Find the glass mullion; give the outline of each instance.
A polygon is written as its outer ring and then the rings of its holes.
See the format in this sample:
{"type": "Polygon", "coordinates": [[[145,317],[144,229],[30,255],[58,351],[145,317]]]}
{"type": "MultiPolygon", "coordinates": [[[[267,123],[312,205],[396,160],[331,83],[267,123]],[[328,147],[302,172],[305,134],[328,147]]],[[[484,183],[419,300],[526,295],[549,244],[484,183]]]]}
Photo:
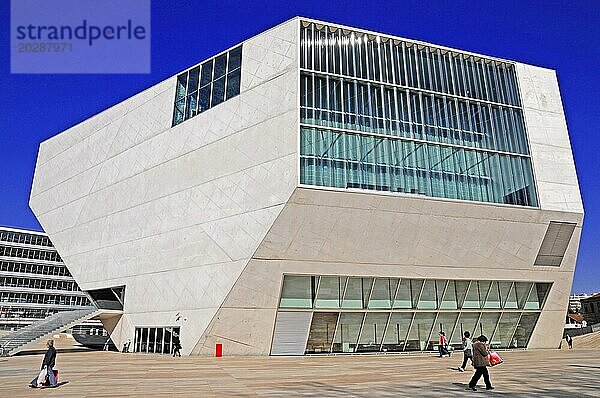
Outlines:
{"type": "Polygon", "coordinates": [[[439,317],[439,312],[436,312],[434,316],[434,320],[430,331],[425,341],[425,343],[422,351],[424,351],[433,350],[433,346],[435,346],[435,344],[431,344],[431,348],[429,347],[432,337],[433,334],[436,329],[436,324],[439,317]]]}
{"type": "Polygon", "coordinates": [[[307,67],[306,58],[307,47],[306,36],[306,27],[303,25],[301,25],[300,34],[300,44],[301,42],[300,51],[300,66],[301,68],[305,68],[307,67]]]}
{"type": "Polygon", "coordinates": [[[411,330],[415,319],[416,313],[417,312],[412,312],[412,316],[411,320],[407,329],[407,331],[404,344],[402,350],[402,351],[406,351],[406,347],[408,343],[408,338],[410,335],[411,330]]]}
{"type": "Polygon", "coordinates": [[[404,41],[401,45],[402,51],[402,60],[404,67],[404,85],[408,87],[410,85],[409,82],[408,75],[409,71],[408,56],[407,54],[408,50],[404,41]]]}
{"type": "Polygon", "coordinates": [[[513,332],[511,335],[510,341],[509,339],[511,346],[513,341],[514,341],[515,335],[520,324],[523,314],[522,312],[521,312],[517,321],[514,327],[513,332]]]}
{"type": "Polygon", "coordinates": [[[509,79],[511,91],[513,98],[513,100],[512,105],[517,106],[522,106],[520,99],[518,88],[518,82],[516,78],[516,71],[514,66],[510,67],[509,79]]]}
{"type": "Polygon", "coordinates": [[[473,97],[468,92],[466,92],[470,90],[469,85],[468,74],[466,64],[466,62],[463,55],[461,53],[458,60],[460,65],[461,70],[462,88],[463,91],[461,95],[465,97],[473,97]]]}
{"type": "Polygon", "coordinates": [[[352,72],[351,76],[354,77],[358,77],[360,76],[358,67],[359,65],[357,57],[357,42],[356,37],[354,32],[352,32],[350,38],[350,44],[349,48],[351,49],[352,55],[352,63],[351,61],[352,68],[352,72]]]}

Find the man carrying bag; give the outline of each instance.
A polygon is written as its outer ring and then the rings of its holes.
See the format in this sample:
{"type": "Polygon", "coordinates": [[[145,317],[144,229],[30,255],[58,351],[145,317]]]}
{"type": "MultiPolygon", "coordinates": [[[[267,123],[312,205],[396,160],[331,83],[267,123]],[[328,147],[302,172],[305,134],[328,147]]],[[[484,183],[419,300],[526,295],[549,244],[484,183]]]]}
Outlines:
{"type": "Polygon", "coordinates": [[[46,352],[41,366],[41,370],[38,376],[31,381],[30,386],[34,388],[40,387],[44,385],[47,377],[49,382],[50,387],[56,387],[58,386],[55,374],[53,369],[55,365],[56,357],[56,351],[53,340],[47,340],[47,346],[48,350],[46,352]]]}
{"type": "Polygon", "coordinates": [[[477,391],[475,387],[481,376],[483,376],[487,391],[495,389],[491,384],[490,378],[487,367],[490,366],[490,356],[485,344],[488,340],[484,334],[475,339],[472,346],[472,362],[475,369],[475,373],[469,383],[468,389],[475,391],[477,391]]]}

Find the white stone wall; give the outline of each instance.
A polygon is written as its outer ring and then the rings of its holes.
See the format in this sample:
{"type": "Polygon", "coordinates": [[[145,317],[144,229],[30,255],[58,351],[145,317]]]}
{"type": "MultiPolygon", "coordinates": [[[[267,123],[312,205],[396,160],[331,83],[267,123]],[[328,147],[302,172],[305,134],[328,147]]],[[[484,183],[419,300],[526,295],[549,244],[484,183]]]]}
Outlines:
{"type": "Polygon", "coordinates": [[[518,63],[516,67],[517,77],[521,95],[534,172],[536,180],[540,205],[542,209],[566,211],[583,213],[583,207],[563,108],[556,74],[554,70],[518,63]]]}
{"type": "Polygon", "coordinates": [[[269,355],[280,290],[284,273],[323,275],[343,275],[443,279],[469,279],[553,282],[553,286],[530,344],[531,348],[555,348],[562,336],[562,324],[572,280],[582,221],[582,214],[489,204],[416,197],[342,192],[334,190],[298,188],[279,216],[232,290],[194,352],[209,355],[215,342],[222,342],[226,350],[245,355],[269,355]],[[561,267],[538,267],[533,265],[550,219],[578,223],[561,267]],[[235,328],[237,324],[251,325],[241,329],[235,328]]]}
{"type": "Polygon", "coordinates": [[[30,202],[32,208],[82,289],[86,290],[126,284],[124,315],[111,335],[118,346],[133,336],[134,326],[164,326],[181,325],[183,353],[191,351],[297,184],[297,138],[298,92],[297,54],[298,22],[293,19],[243,43],[241,91],[239,95],[171,129],[175,82],[174,76],[41,144],[30,202]],[[176,313],[183,315],[177,322],[176,313]]]}

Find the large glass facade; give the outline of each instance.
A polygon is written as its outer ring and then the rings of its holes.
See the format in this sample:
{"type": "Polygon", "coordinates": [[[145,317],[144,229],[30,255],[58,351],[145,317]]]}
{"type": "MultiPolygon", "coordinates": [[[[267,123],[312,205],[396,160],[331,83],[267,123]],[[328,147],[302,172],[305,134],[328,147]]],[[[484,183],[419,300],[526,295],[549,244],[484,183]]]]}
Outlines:
{"type": "Polygon", "coordinates": [[[134,347],[133,352],[164,354],[173,354],[175,337],[180,335],[180,327],[135,327],[134,347]]]}
{"type": "Polygon", "coordinates": [[[531,163],[514,68],[512,64],[432,47],[303,22],[301,33],[301,184],[409,193],[438,197],[529,206],[538,206],[531,163]]]}
{"type": "Polygon", "coordinates": [[[429,351],[437,348],[438,332],[445,331],[451,344],[460,349],[463,331],[470,331],[472,335],[486,334],[493,348],[526,348],[552,284],[539,282],[472,280],[447,280],[371,277],[285,275],[280,302],[280,309],[314,312],[305,353],[331,353],[429,351]]]}
{"type": "Polygon", "coordinates": [[[242,45],[205,62],[177,76],[176,93],[172,125],[174,126],[186,120],[239,94],[240,90],[242,51],[242,45]]]}

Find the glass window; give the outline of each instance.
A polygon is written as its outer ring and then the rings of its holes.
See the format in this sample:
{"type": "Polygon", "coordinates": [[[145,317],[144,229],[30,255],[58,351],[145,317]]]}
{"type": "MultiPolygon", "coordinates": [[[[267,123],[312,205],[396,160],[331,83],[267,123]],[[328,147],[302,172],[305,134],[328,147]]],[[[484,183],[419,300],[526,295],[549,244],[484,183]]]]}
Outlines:
{"type": "Polygon", "coordinates": [[[395,309],[408,309],[412,308],[411,293],[410,287],[411,283],[411,279],[402,279],[397,290],[396,296],[394,300],[393,307],[395,309]]]}
{"type": "Polygon", "coordinates": [[[405,349],[407,351],[423,351],[426,347],[435,319],[435,313],[431,312],[419,312],[416,313],[409,332],[405,349]]]}
{"type": "Polygon", "coordinates": [[[476,327],[476,332],[475,336],[481,335],[481,334],[485,335],[489,339],[491,339],[499,320],[500,316],[500,312],[482,312],[481,316],[478,323],[476,327]]]}
{"type": "Polygon", "coordinates": [[[514,333],[521,314],[513,312],[506,312],[501,315],[495,334],[491,340],[491,346],[494,348],[516,348],[517,346],[516,342],[513,338],[514,333]]]}
{"type": "Polygon", "coordinates": [[[532,283],[528,282],[514,282],[514,288],[516,295],[519,309],[523,309],[529,296],[532,287],[532,283]]]}
{"type": "MultiPolygon", "coordinates": [[[[452,340],[453,334],[457,328],[457,322],[459,314],[458,312],[440,312],[436,320],[436,323],[430,340],[435,340],[435,344],[438,344],[439,332],[444,331],[449,342],[453,341],[452,340]]],[[[460,336],[460,331],[457,332],[460,336]]]]}
{"type": "Polygon", "coordinates": [[[227,88],[226,99],[229,99],[239,94],[240,92],[240,78],[241,74],[240,69],[233,72],[227,74],[227,88]]]}
{"type": "Polygon", "coordinates": [[[389,317],[389,313],[367,313],[362,329],[357,350],[359,352],[369,352],[380,351],[381,346],[386,325],[389,317]]]}
{"type": "Polygon", "coordinates": [[[519,348],[526,348],[540,313],[523,313],[516,328],[514,336],[514,344],[519,348]]]}
{"type": "MultiPolygon", "coordinates": [[[[416,156],[404,158],[412,169],[401,170],[403,184],[395,184],[394,151],[379,154],[376,167],[367,156],[358,158],[365,164],[347,165],[349,169],[358,168],[358,177],[352,175],[346,187],[422,194],[431,196],[531,206],[537,206],[537,202],[523,122],[522,110],[489,105],[479,100],[491,99],[509,104],[517,103],[514,66],[508,64],[482,60],[460,54],[445,53],[433,46],[419,47],[410,43],[393,43],[384,39],[379,42],[361,34],[318,29],[311,24],[302,28],[301,39],[302,64],[304,68],[336,74],[314,78],[308,72],[302,72],[302,121],[316,125],[341,126],[367,134],[377,133],[404,138],[420,138],[432,142],[457,144],[475,148],[486,148],[492,153],[476,151],[464,161],[464,150],[420,144],[414,150],[416,156]],[[425,93],[418,89],[405,92],[391,86],[391,82],[431,90],[425,93]],[[374,82],[343,82],[339,73],[346,76],[368,78],[374,82]],[[446,98],[445,94],[456,90],[462,96],[470,97],[468,101],[446,98]],[[308,102],[313,96],[319,109],[316,113],[308,102]],[[339,49],[333,44],[341,38],[343,46],[339,49]],[[496,151],[509,151],[510,155],[500,154],[496,151]],[[484,162],[493,166],[490,173],[484,162]],[[312,80],[318,83],[312,91],[312,80]]],[[[338,178],[330,178],[329,162],[315,163],[315,172],[301,174],[308,176],[329,173],[328,178],[301,181],[307,184],[344,187],[338,178]]],[[[391,146],[388,139],[377,138],[378,146],[391,146]]],[[[371,152],[365,147],[362,152],[370,156],[371,152]]]]}
{"type": "Polygon", "coordinates": [[[477,334],[476,327],[475,327],[479,320],[480,312],[462,312],[460,315],[456,325],[455,330],[451,337],[450,344],[455,345],[462,343],[462,337],[465,331],[469,331],[472,337],[478,336],[477,334]]]}
{"type": "Polygon", "coordinates": [[[535,283],[525,304],[524,309],[533,310],[538,310],[542,308],[545,299],[549,291],[551,284],[547,283],[535,283]]]}
{"type": "Polygon", "coordinates": [[[157,328],[149,328],[148,348],[148,352],[150,353],[154,353],[155,352],[156,344],[156,332],[157,328]]]}
{"type": "Polygon", "coordinates": [[[502,304],[502,308],[507,309],[517,309],[518,307],[516,293],[512,282],[498,282],[500,292],[500,296],[502,304]]]}
{"type": "Polygon", "coordinates": [[[242,48],[241,46],[234,49],[229,52],[228,67],[228,71],[232,71],[241,67],[242,53],[242,48]]]}
{"type": "Polygon", "coordinates": [[[447,310],[458,309],[457,293],[456,288],[455,281],[449,280],[445,292],[439,307],[441,309],[447,310]]]}
{"type": "Polygon", "coordinates": [[[209,84],[213,79],[212,75],[213,71],[213,59],[202,64],[201,73],[200,86],[202,87],[209,84]]]}
{"type": "Polygon", "coordinates": [[[398,282],[398,279],[380,278],[376,278],[371,295],[369,303],[368,308],[375,309],[387,309],[391,308],[392,298],[395,293],[398,282]]]}
{"type": "Polygon", "coordinates": [[[338,318],[338,313],[320,312],[314,312],[312,320],[307,344],[306,353],[317,353],[330,352],[333,339],[338,318]]]}
{"type": "Polygon", "coordinates": [[[412,279],[410,280],[411,292],[411,296],[412,308],[417,308],[421,292],[423,288],[424,282],[422,279],[412,279]]]}
{"type": "Polygon", "coordinates": [[[225,76],[227,69],[227,54],[222,54],[215,59],[214,63],[214,67],[213,80],[215,80],[225,76]]]}
{"type": "Polygon", "coordinates": [[[413,317],[413,313],[407,313],[397,312],[391,314],[390,320],[387,328],[385,334],[382,347],[383,352],[387,351],[394,352],[403,351],[406,340],[406,336],[413,317]]]}
{"type": "Polygon", "coordinates": [[[188,72],[183,73],[178,76],[173,116],[173,126],[198,114],[222,102],[239,94],[240,90],[241,64],[241,46],[230,51],[193,68],[188,72]]]}
{"type": "Polygon", "coordinates": [[[317,296],[315,302],[315,308],[340,308],[343,291],[343,286],[340,278],[336,276],[321,276],[318,285],[317,296]]]}
{"type": "Polygon", "coordinates": [[[360,331],[364,317],[364,313],[341,313],[334,341],[333,348],[333,352],[355,352],[360,331]]]}
{"type": "Polygon", "coordinates": [[[224,101],[225,89],[225,77],[222,77],[214,81],[212,90],[212,94],[211,107],[213,107],[219,104],[224,101]]]}
{"type": "Polygon", "coordinates": [[[342,303],[342,308],[347,309],[363,309],[363,278],[350,277],[348,279],[344,297],[342,303]]]}
{"type": "Polygon", "coordinates": [[[462,308],[467,309],[477,309],[481,307],[479,291],[479,286],[477,281],[471,281],[469,286],[462,308]]]}
{"type": "Polygon", "coordinates": [[[210,108],[211,90],[211,86],[209,85],[200,89],[199,93],[198,104],[199,102],[199,107],[198,111],[199,113],[204,111],[210,108]]]}
{"type": "Polygon", "coordinates": [[[312,304],[313,278],[310,276],[303,276],[285,275],[284,278],[280,304],[280,308],[311,308],[312,304]]]}
{"type": "Polygon", "coordinates": [[[500,293],[498,284],[499,283],[495,281],[491,283],[487,296],[484,306],[485,309],[500,309],[501,307],[500,297],[500,293]]]}
{"type": "Polygon", "coordinates": [[[436,309],[436,305],[437,301],[436,296],[436,280],[427,280],[424,285],[417,305],[417,309],[436,309]]]}
{"type": "Polygon", "coordinates": [[[199,66],[194,68],[189,71],[189,82],[187,90],[188,95],[191,93],[195,92],[198,88],[200,67],[199,66]]]}

